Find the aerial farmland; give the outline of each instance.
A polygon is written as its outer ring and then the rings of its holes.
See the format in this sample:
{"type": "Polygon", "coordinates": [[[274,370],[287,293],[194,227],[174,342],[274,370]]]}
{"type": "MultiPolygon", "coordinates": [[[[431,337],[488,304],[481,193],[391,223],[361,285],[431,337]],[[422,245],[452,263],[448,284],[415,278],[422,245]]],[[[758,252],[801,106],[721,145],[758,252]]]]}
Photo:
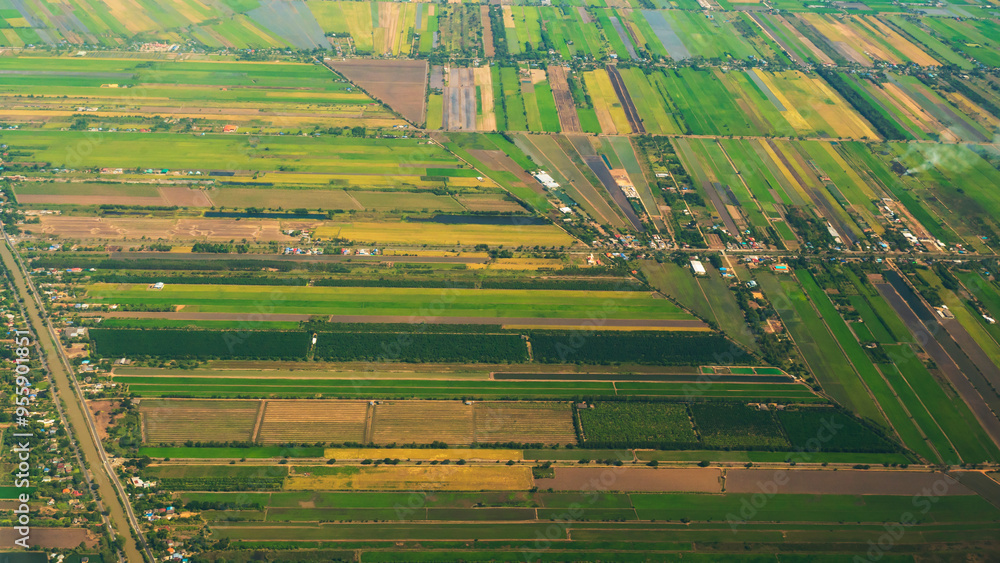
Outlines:
{"type": "Polygon", "coordinates": [[[0,482],[0,559],[31,562],[525,561],[982,562],[1000,560],[1000,45],[997,7],[980,2],[793,2],[789,0],[556,0],[550,1],[136,0],[0,1],[0,222],[4,230],[2,308],[8,322],[0,431],[6,445],[0,482]]]}

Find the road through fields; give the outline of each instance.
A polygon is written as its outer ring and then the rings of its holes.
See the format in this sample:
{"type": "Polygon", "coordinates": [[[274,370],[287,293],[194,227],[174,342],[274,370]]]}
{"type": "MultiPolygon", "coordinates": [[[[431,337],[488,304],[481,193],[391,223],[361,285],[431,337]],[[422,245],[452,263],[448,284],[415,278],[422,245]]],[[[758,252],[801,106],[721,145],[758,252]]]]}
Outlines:
{"type": "Polygon", "coordinates": [[[38,343],[46,356],[42,359],[49,371],[58,396],[65,403],[65,414],[70,425],[70,431],[76,437],[80,448],[89,466],[91,479],[97,484],[105,507],[109,512],[115,531],[124,541],[124,550],[127,562],[145,561],[129,527],[140,530],[125,497],[124,491],[101,446],[96,432],[78,394],[74,391],[74,385],[57,349],[57,342],[53,337],[51,330],[42,320],[36,292],[33,297],[21,268],[7,244],[0,244],[0,257],[11,275],[15,290],[23,299],[28,321],[37,333],[38,343]]]}

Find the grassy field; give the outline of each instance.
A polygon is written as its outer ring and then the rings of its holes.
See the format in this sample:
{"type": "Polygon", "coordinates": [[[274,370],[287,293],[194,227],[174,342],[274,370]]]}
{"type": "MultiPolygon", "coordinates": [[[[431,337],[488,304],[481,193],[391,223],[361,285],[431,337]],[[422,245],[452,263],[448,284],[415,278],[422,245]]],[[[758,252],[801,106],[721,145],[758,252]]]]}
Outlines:
{"type": "Polygon", "coordinates": [[[781,278],[769,273],[760,273],[757,279],[771,301],[777,304],[776,310],[817,379],[827,393],[837,401],[848,406],[863,416],[877,421],[883,418],[842,350],[828,345],[833,338],[823,320],[794,279],[789,277],[781,278]]]}
{"type": "Polygon", "coordinates": [[[606,318],[623,319],[686,319],[691,317],[671,302],[653,298],[641,292],[604,292],[541,290],[483,290],[449,289],[313,287],[291,286],[218,286],[171,284],[158,291],[150,291],[145,284],[90,284],[87,289],[90,302],[173,306],[184,305],[187,311],[216,312],[242,312],[245,303],[255,301],[273,303],[273,313],[295,313],[345,315],[416,315],[498,317],[588,318],[592,311],[605,310],[609,301],[615,305],[606,318]]]}
{"type": "Polygon", "coordinates": [[[294,386],[290,386],[287,379],[262,377],[192,377],[168,371],[156,376],[119,374],[114,376],[114,381],[127,385],[139,397],[195,397],[334,398],[389,399],[410,398],[433,399],[571,399],[581,397],[621,396],[730,398],[749,401],[790,400],[806,403],[823,401],[802,384],[700,382],[696,385],[689,383],[586,381],[473,381],[353,378],[347,379],[304,378],[297,380],[294,386]]]}

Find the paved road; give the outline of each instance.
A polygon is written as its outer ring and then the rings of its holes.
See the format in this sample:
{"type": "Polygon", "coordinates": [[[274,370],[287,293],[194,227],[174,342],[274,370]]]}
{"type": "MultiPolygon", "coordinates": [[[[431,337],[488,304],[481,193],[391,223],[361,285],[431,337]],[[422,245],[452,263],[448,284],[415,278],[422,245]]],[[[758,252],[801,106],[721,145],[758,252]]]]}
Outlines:
{"type": "Polygon", "coordinates": [[[70,425],[70,434],[77,437],[80,449],[90,468],[91,479],[98,485],[105,507],[109,513],[115,532],[126,541],[124,549],[127,562],[142,562],[144,558],[131,533],[130,525],[138,531],[139,527],[129,505],[122,501],[125,497],[123,489],[103,450],[88,411],[77,394],[79,391],[70,377],[50,328],[41,318],[39,304],[29,291],[23,272],[7,244],[0,244],[0,257],[11,274],[16,292],[23,298],[28,321],[37,333],[38,343],[46,356],[42,359],[50,373],[58,398],[64,401],[66,417],[70,425]]]}
{"type": "Polygon", "coordinates": [[[538,326],[569,326],[592,325],[598,330],[602,327],[646,327],[669,328],[707,328],[706,324],[700,320],[689,319],[681,320],[646,319],[607,319],[595,320],[587,318],[582,319],[566,318],[533,318],[511,317],[482,317],[406,316],[334,315],[328,318],[331,323],[408,323],[447,324],[476,324],[538,326]]]}

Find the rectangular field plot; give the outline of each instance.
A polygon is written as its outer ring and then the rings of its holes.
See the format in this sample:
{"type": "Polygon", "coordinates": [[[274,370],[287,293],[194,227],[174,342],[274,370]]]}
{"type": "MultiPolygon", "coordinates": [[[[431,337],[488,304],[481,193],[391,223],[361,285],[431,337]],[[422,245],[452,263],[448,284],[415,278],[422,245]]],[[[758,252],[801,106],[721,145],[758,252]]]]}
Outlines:
{"type": "Polygon", "coordinates": [[[457,401],[391,401],[376,405],[373,416],[371,441],[381,444],[396,443],[427,443],[439,441],[452,445],[467,445],[473,441],[473,407],[457,401]]]}
{"type": "Polygon", "coordinates": [[[692,444],[698,442],[687,407],[682,404],[652,403],[609,403],[597,403],[591,408],[579,409],[579,415],[585,442],[591,447],[658,447],[667,445],[692,444]]]}
{"type": "Polygon", "coordinates": [[[506,466],[474,466],[433,466],[328,467],[324,466],[296,468],[300,471],[290,476],[285,485],[285,490],[404,490],[415,491],[430,490],[475,491],[484,490],[507,491],[526,490],[531,487],[532,480],[530,467],[506,466]]]}
{"type": "MultiPolygon", "coordinates": [[[[338,287],[202,285],[167,284],[162,290],[149,291],[146,284],[113,284],[99,283],[88,286],[87,302],[176,306],[185,305],[185,311],[236,313],[245,311],[245,303],[254,301],[274,303],[273,313],[328,314],[332,315],[403,316],[403,323],[428,303],[436,303],[442,295],[441,289],[401,288],[354,288],[338,287]],[[283,297],[281,301],[274,301],[275,290],[283,297]]],[[[449,292],[449,300],[435,315],[444,317],[585,318],[593,311],[601,309],[608,299],[615,300],[615,309],[608,314],[608,318],[639,319],[691,319],[690,315],[666,299],[655,299],[643,292],[570,291],[556,290],[490,290],[456,289],[449,292]]],[[[304,338],[304,333],[293,333],[304,338]]]]}
{"type": "Polygon", "coordinates": [[[222,400],[159,400],[149,399],[141,401],[139,408],[145,442],[153,444],[179,443],[189,441],[243,442],[251,440],[251,436],[260,405],[260,401],[222,400]]]}
{"type": "Polygon", "coordinates": [[[577,442],[570,404],[566,403],[478,403],[474,404],[475,441],[481,443],[506,442],[556,444],[568,444],[577,442]]]}
{"type": "Polygon", "coordinates": [[[257,440],[265,444],[288,443],[342,442],[362,442],[365,438],[366,418],[369,406],[367,401],[287,400],[270,400],[265,402],[263,419],[257,440]]]}

